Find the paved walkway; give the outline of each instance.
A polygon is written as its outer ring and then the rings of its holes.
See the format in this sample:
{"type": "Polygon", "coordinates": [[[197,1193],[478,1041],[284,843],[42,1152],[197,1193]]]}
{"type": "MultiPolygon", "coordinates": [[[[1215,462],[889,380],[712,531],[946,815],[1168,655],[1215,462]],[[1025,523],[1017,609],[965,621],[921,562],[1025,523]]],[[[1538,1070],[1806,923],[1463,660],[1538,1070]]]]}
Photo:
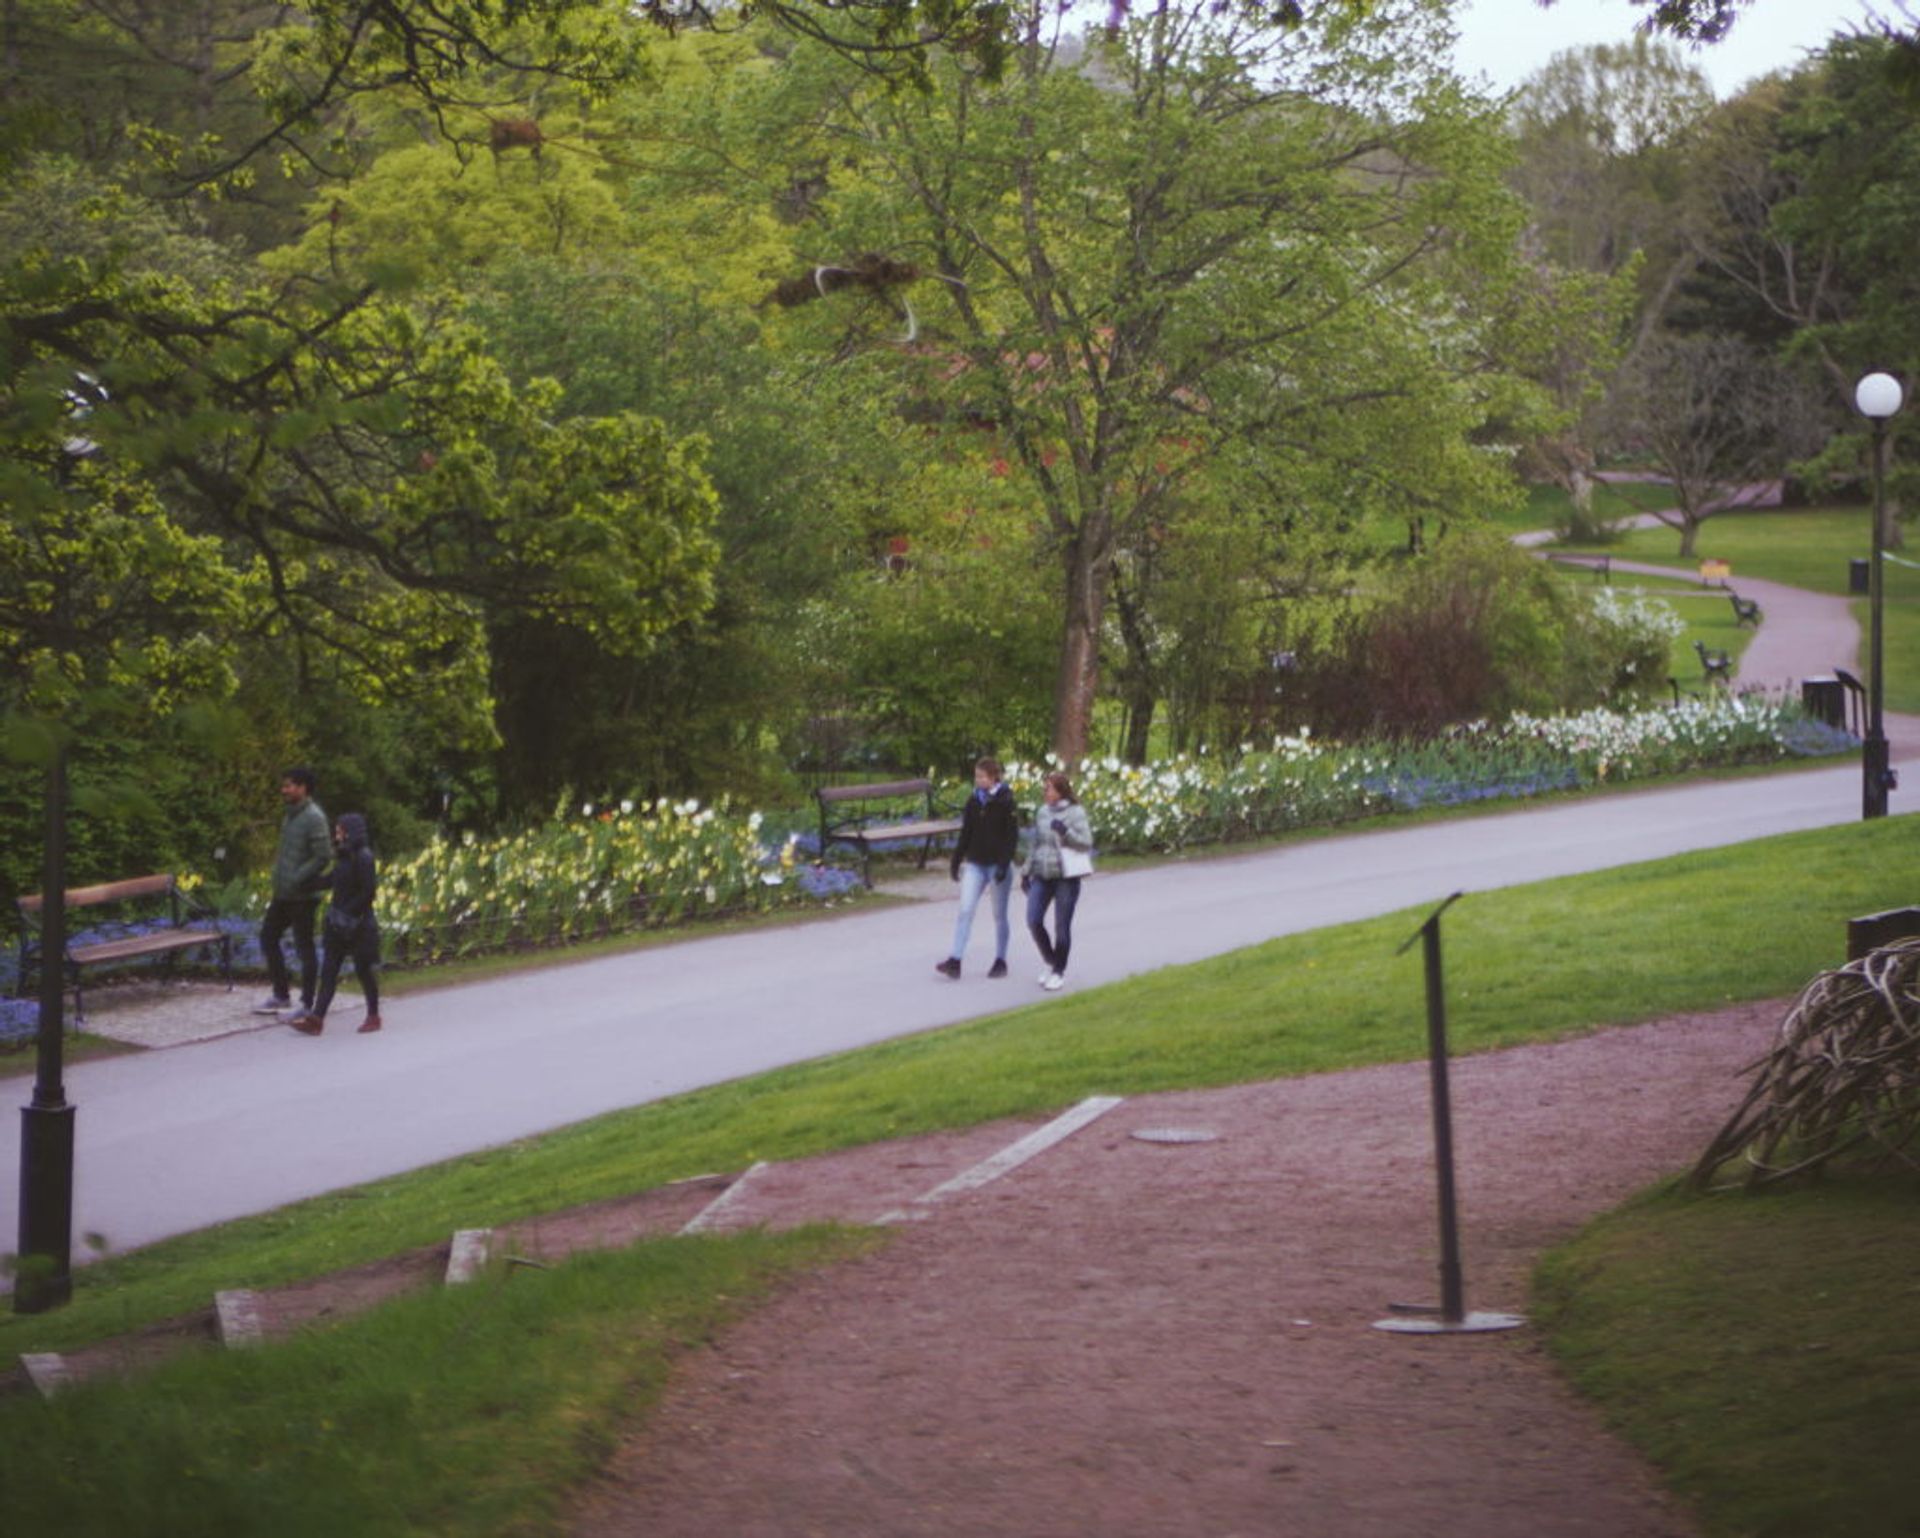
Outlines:
{"type": "MultiPolygon", "coordinates": [[[[1016,920],[1013,979],[985,980],[991,922],[977,923],[968,974],[957,986],[933,975],[931,963],[946,951],[952,890],[934,886],[935,900],[757,932],[712,937],[395,999],[383,1034],[356,1036],[349,1015],[319,1040],[254,1026],[248,992],[227,996],[234,1035],[174,1049],[79,1065],[68,1073],[68,1094],[79,1110],[75,1232],[101,1232],[117,1251],[713,1083],[1038,1001],[1016,920]]],[[[1453,890],[1479,891],[1858,819],[1859,767],[1851,760],[1792,775],[1639,791],[1095,877],[1081,911],[1070,987],[1082,988],[1201,959],[1275,937],[1434,902],[1453,890]]],[[[1782,593],[1765,596],[1768,630],[1814,637],[1766,666],[1800,674],[1829,671],[1835,663],[1821,605],[1782,593]]],[[[16,1230],[18,1138],[0,1135],[0,1241],[16,1230]]],[[[1888,721],[1908,791],[1920,790],[1920,719],[1888,721]]]]}

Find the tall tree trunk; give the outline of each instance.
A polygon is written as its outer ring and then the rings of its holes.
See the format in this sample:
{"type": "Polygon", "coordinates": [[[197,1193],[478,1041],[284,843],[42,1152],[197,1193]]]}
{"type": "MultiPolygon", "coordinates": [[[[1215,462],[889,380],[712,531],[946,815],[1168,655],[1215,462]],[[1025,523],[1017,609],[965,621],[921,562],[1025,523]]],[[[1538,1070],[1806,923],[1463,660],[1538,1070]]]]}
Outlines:
{"type": "Polygon", "coordinates": [[[1110,556],[1089,550],[1084,534],[1067,541],[1063,553],[1065,588],[1064,620],[1054,706],[1053,752],[1065,765],[1074,766],[1088,755],[1094,709],[1099,687],[1100,641],[1110,556]]]}
{"type": "MultiPolygon", "coordinates": [[[[1150,637],[1136,590],[1131,593],[1124,577],[1116,576],[1112,596],[1125,653],[1125,666],[1116,684],[1127,713],[1123,756],[1129,764],[1143,764],[1147,759],[1157,701],[1157,688],[1150,637]]],[[[1152,584],[1152,554],[1150,550],[1141,554],[1134,569],[1141,588],[1152,584]]]]}
{"type": "Polygon", "coordinates": [[[1148,759],[1157,700],[1150,686],[1142,687],[1137,681],[1129,686],[1127,701],[1128,710],[1126,738],[1123,749],[1123,756],[1128,763],[1136,765],[1144,764],[1148,759]]]}
{"type": "Polygon", "coordinates": [[[1576,464],[1569,467],[1567,474],[1567,486],[1576,529],[1589,530],[1593,525],[1594,480],[1583,466],[1576,464]]]}

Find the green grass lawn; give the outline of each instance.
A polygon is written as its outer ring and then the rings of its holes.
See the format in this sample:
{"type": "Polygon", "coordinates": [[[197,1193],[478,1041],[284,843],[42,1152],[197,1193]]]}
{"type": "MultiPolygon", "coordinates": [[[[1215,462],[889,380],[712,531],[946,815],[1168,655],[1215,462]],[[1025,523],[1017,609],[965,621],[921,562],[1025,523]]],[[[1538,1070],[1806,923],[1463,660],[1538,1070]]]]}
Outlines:
{"type": "Polygon", "coordinates": [[[1536,1279],[1534,1318],[1573,1380],[1694,1505],[1708,1534],[1778,1538],[1890,1538],[1915,1532],[1920,1516],[1920,1480],[1911,1451],[1920,1423],[1920,1176],[1850,1173],[1757,1194],[1688,1195],[1668,1186],[1608,1215],[1544,1261],[1536,1279]]]}
{"type": "MultiPolygon", "coordinates": [[[[1559,486],[1536,484],[1526,486],[1526,501],[1519,508],[1490,515],[1492,525],[1516,534],[1563,527],[1570,514],[1570,499],[1559,486]]],[[[1600,483],[1595,486],[1593,506],[1594,516],[1608,521],[1621,520],[1643,513],[1673,506],[1673,495],[1670,486],[1651,483],[1600,483]]]]}
{"type": "Polygon", "coordinates": [[[0,1404],[0,1527],[10,1534],[57,1533],[74,1538],[254,1538],[377,1538],[418,1534],[513,1535],[554,1532],[576,1487],[596,1474],[621,1431],[636,1424],[659,1396],[675,1357],[752,1307],[787,1276],[865,1251],[884,1241],[873,1232],[816,1230],[643,1242],[624,1250],[583,1254],[553,1269],[498,1269],[466,1286],[404,1296],[367,1313],[247,1352],[198,1351],[173,1358],[135,1381],[87,1383],[46,1403],[24,1397],[0,1404]]]}
{"type": "MultiPolygon", "coordinates": [[[[1425,1041],[1419,953],[1394,954],[1425,913],[1424,909],[1314,932],[969,1023],[695,1092],[82,1267],[71,1306],[54,1314],[0,1319],[0,1351],[59,1350],[204,1306],[218,1288],[279,1284],[442,1241],[453,1231],[651,1187],[674,1178],[1003,1117],[1045,1115],[1086,1095],[1221,1085],[1421,1056],[1425,1041]]],[[[0,1513],[12,1518],[12,1491],[54,1485],[63,1500],[33,1513],[81,1532],[172,1531],[114,1524],[143,1502],[206,1514],[205,1532],[248,1531],[232,1513],[311,1509],[345,1523],[334,1531],[525,1531],[540,1502],[582,1475],[623,1424],[624,1383],[643,1399],[661,1353],[698,1334],[787,1264],[812,1264],[837,1250],[788,1252],[776,1245],[739,1280],[686,1283],[719,1310],[653,1329],[651,1312],[580,1315],[525,1276],[472,1295],[437,1292],[311,1337],[122,1387],[90,1388],[59,1404],[58,1435],[42,1434],[48,1408],[24,1399],[0,1407],[0,1513]],[[533,1407],[524,1435],[510,1420],[520,1378],[566,1384],[579,1342],[635,1329],[656,1343],[632,1356],[609,1346],[604,1378],[533,1407]],[[512,1443],[496,1517],[467,1513],[474,1446],[512,1443]],[[101,1503],[114,1519],[87,1526],[104,1469],[117,1481],[126,1462],[136,1498],[101,1503]],[[228,1429],[213,1407],[235,1396],[262,1416],[258,1434],[228,1429]],[[464,1384],[445,1415],[420,1403],[441,1373],[464,1384]],[[497,1331],[481,1313],[524,1308],[497,1331]],[[422,1365],[375,1372],[385,1354],[422,1365]],[[428,1416],[418,1436],[401,1435],[412,1415],[428,1416]]],[[[1463,1053],[1578,1033],[1597,1026],[1791,992],[1843,954],[1845,918],[1913,901],[1920,818],[1900,817],[1789,836],[1608,872],[1468,896],[1446,920],[1452,1042],[1463,1053]]]]}
{"type": "MultiPolygon", "coordinates": [[[[1848,561],[1870,555],[1870,515],[1860,506],[1732,512],[1708,520],[1699,531],[1697,554],[1689,560],[1678,555],[1679,531],[1666,527],[1630,530],[1606,550],[1619,558],[1672,566],[1678,571],[1693,572],[1701,559],[1725,559],[1732,567],[1731,585],[1737,589],[1740,577],[1749,576],[1841,596],[1848,591],[1848,561]]],[[[1920,573],[1889,563],[1886,568],[1887,598],[1920,599],[1920,573]]]]}

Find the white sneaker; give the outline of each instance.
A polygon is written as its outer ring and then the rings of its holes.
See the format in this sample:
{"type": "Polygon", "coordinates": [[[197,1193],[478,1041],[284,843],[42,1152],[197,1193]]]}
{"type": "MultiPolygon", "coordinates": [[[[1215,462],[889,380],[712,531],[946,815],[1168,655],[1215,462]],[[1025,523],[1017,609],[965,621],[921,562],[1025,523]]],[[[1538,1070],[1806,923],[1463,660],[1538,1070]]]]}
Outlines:
{"type": "Polygon", "coordinates": [[[1041,985],[1046,991],[1059,991],[1064,985],[1064,976],[1057,972],[1050,972],[1041,985]]]}
{"type": "Polygon", "coordinates": [[[287,1012],[292,1008],[291,999],[280,999],[270,995],[254,1006],[252,1012],[259,1014],[279,1014],[287,1012]]]}
{"type": "Polygon", "coordinates": [[[1043,968],[1039,973],[1037,977],[1037,982],[1041,987],[1045,987],[1054,976],[1056,975],[1051,968],[1043,968]]]}

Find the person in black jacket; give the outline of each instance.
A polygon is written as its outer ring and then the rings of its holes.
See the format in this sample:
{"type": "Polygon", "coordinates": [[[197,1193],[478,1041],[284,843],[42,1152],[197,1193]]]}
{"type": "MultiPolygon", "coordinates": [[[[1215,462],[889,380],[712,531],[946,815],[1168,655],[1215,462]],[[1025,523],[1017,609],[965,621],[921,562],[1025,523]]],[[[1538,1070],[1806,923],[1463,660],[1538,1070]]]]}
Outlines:
{"type": "Polygon", "coordinates": [[[963,811],[962,826],[951,857],[950,875],[961,884],[960,903],[950,955],[936,965],[936,970],[955,981],[961,976],[961,961],[969,941],[974,914],[983,892],[991,891],[996,929],[995,959],[987,976],[994,978],[1006,977],[1010,931],[1008,905],[1018,835],[1014,796],[1002,778],[1002,766],[991,757],[981,757],[974,767],[975,788],[963,811]]]}
{"type": "Polygon", "coordinates": [[[380,935],[373,908],[378,876],[363,815],[353,813],[341,814],[332,831],[336,854],[331,876],[331,895],[323,926],[324,958],[321,966],[319,991],[312,1008],[289,1021],[294,1029],[310,1035],[320,1035],[345,961],[350,957],[366,1002],[366,1016],[357,1031],[364,1033],[381,1030],[377,974],[380,935]]]}

